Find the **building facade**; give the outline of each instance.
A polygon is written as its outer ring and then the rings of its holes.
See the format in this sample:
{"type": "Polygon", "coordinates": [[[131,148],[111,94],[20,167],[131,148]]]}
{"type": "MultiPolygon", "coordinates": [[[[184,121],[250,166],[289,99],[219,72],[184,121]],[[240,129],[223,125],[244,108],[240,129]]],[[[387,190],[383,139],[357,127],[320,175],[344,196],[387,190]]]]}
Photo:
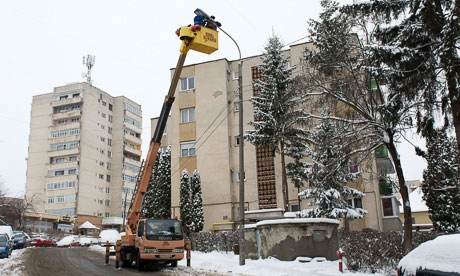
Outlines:
{"type": "Polygon", "coordinates": [[[65,218],[72,217],[76,218],[75,228],[89,218],[100,228],[103,218],[120,217],[124,215],[125,198],[129,200],[134,189],[141,162],[142,111],[140,105],[123,96],[115,97],[87,83],[75,83],[55,88],[53,92],[34,96],[32,101],[27,169],[26,194],[28,198],[34,198],[34,206],[37,213],[56,215],[65,218]]]}
{"type": "MultiPolygon", "coordinates": [[[[180,174],[185,168],[190,175],[197,168],[201,177],[203,203],[205,218],[204,231],[217,230],[235,230],[238,224],[239,192],[239,142],[239,120],[240,105],[238,97],[238,66],[239,60],[231,61],[220,59],[207,62],[185,66],[182,71],[180,81],[176,91],[176,97],[162,142],[162,146],[171,145],[172,216],[179,216],[179,200],[180,174]]],[[[245,142],[244,147],[245,209],[247,219],[257,219],[268,216],[278,216],[284,213],[283,194],[281,184],[280,156],[272,156],[271,151],[245,142]]],[[[386,231],[400,229],[400,224],[397,200],[392,191],[384,196],[380,195],[381,178],[391,171],[388,167],[391,163],[387,156],[376,156],[370,161],[370,166],[363,166],[363,178],[349,185],[367,194],[363,199],[348,199],[351,206],[364,208],[369,212],[364,219],[350,221],[350,229],[355,230],[370,228],[386,231]]],[[[252,83],[261,76],[257,67],[262,64],[261,56],[243,58],[242,72],[243,112],[244,130],[248,130],[247,122],[253,119],[253,108],[249,100],[254,94],[252,83]]],[[[285,57],[289,57],[294,76],[302,73],[302,58],[305,47],[312,47],[311,42],[292,46],[284,52],[285,57]]],[[[308,202],[297,197],[299,190],[290,182],[288,186],[289,210],[296,211],[308,208],[308,202]]],[[[151,120],[151,130],[155,129],[157,117],[151,120]]]]}

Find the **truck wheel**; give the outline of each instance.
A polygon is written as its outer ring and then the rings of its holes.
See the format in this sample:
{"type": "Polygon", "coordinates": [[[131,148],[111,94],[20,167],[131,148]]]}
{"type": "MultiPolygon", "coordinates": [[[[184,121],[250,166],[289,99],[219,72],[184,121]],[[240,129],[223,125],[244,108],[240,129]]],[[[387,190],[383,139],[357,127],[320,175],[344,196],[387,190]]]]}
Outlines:
{"type": "Polygon", "coordinates": [[[121,263],[121,267],[124,268],[128,268],[132,266],[132,261],[128,259],[126,259],[126,253],[125,251],[121,251],[120,253],[121,257],[120,255],[121,263]]]}
{"type": "Polygon", "coordinates": [[[141,258],[140,253],[139,251],[137,254],[136,262],[137,266],[137,267],[139,271],[143,271],[144,269],[144,264],[141,258]]]}
{"type": "Polygon", "coordinates": [[[171,267],[177,267],[178,261],[176,260],[171,262],[171,267]]]}

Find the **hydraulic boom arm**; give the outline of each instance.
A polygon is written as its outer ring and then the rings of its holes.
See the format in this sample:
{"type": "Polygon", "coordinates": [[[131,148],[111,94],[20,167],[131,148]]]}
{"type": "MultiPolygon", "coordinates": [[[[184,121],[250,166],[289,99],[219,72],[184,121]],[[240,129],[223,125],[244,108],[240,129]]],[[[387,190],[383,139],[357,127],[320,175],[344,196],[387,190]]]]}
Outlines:
{"type": "MultiPolygon", "coordinates": [[[[174,99],[175,92],[187,54],[190,49],[200,52],[210,54],[218,49],[218,34],[216,29],[198,25],[183,27],[176,31],[182,41],[180,49],[180,54],[167,96],[165,97],[160,116],[153,136],[151,140],[149,148],[137,187],[136,191],[133,197],[126,224],[126,235],[132,235],[136,233],[137,224],[141,217],[141,207],[151,176],[156,157],[161,144],[161,140],[174,99]]],[[[218,24],[201,10],[197,9],[195,13],[216,24],[218,24]]]]}

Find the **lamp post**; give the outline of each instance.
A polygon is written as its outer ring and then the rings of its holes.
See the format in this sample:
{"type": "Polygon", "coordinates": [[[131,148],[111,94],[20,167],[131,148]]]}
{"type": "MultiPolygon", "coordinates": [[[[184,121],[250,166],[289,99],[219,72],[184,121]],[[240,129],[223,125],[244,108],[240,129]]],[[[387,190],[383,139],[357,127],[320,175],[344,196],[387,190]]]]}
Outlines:
{"type": "Polygon", "coordinates": [[[220,27],[218,28],[229,37],[233,41],[237,48],[239,53],[238,74],[238,79],[239,113],[239,214],[238,214],[240,226],[239,247],[239,265],[245,265],[245,260],[244,243],[245,239],[244,226],[244,183],[245,179],[244,162],[244,148],[243,125],[243,101],[242,78],[242,61],[241,52],[239,46],[235,40],[226,32],[220,27]]]}

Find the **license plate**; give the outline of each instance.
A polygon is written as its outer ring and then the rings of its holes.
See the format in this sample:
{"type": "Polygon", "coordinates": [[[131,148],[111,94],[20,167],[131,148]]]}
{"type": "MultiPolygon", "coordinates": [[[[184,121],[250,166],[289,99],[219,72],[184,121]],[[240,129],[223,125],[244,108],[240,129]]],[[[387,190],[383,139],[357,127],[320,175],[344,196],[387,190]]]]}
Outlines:
{"type": "Polygon", "coordinates": [[[158,256],[161,258],[171,258],[172,256],[172,254],[162,254],[158,256]]]}

